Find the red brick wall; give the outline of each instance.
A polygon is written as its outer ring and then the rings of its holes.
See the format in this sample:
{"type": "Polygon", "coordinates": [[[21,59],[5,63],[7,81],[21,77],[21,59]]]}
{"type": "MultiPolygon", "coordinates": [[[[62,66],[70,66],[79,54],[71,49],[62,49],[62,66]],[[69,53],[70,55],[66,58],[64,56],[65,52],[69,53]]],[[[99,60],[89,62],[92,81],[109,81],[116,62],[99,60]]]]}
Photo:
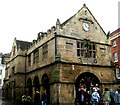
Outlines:
{"type": "MultiPolygon", "coordinates": [[[[117,65],[115,64],[120,65],[120,37],[118,37],[116,38],[112,40],[111,39],[111,43],[112,47],[111,45],[112,58],[113,63],[114,61],[114,53],[117,52],[118,60],[119,61],[114,64],[117,65]],[[116,41],[116,45],[118,46],[113,47],[113,41],[116,41]]],[[[116,34],[115,32],[114,34],[116,34]]]]}

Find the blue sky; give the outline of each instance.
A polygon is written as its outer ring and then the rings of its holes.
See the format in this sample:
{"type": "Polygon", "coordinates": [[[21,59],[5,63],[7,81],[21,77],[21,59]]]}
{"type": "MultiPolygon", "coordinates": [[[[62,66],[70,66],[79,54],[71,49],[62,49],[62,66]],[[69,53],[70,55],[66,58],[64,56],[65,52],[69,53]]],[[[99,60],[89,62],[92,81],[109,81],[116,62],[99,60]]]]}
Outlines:
{"type": "Polygon", "coordinates": [[[0,36],[1,34],[0,43],[0,52],[7,53],[9,53],[11,50],[14,38],[16,37],[18,40],[31,41],[37,38],[37,33],[42,31],[45,32],[53,26],[57,25],[56,24],[56,21],[59,17],[61,24],[76,13],[81,9],[84,3],[85,3],[94,16],[107,34],[108,31],[112,32],[118,28],[118,4],[119,0],[72,0],[1,0],[0,3],[0,36]]]}

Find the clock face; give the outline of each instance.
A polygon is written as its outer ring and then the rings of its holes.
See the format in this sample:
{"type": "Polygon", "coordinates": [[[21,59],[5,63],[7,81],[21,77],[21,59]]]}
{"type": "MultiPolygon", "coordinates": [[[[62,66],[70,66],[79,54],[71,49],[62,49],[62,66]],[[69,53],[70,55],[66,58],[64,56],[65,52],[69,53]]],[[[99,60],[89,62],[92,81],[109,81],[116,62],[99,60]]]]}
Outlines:
{"type": "Polygon", "coordinates": [[[82,27],[84,30],[85,31],[89,31],[90,27],[88,23],[83,23],[82,27]]]}

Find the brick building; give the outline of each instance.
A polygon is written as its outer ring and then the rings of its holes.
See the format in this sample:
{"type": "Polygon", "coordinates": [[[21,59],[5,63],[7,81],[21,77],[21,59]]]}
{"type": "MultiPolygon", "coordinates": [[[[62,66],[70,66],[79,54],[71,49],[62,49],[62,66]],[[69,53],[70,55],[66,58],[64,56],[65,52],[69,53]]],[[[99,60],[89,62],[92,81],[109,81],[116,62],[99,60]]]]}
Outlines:
{"type": "Polygon", "coordinates": [[[20,41],[15,38],[12,48],[10,60],[7,64],[5,82],[4,81],[3,93],[6,98],[14,98],[19,99],[25,92],[29,92],[30,95],[34,98],[35,93],[36,89],[40,91],[40,97],[42,97],[43,90],[47,90],[46,91],[48,98],[48,104],[55,105],[66,105],[64,104],[75,105],[75,99],[77,98],[77,94],[79,90],[79,88],[84,87],[87,91],[94,87],[98,86],[102,92],[105,87],[111,88],[114,90],[118,88],[117,82],[115,76],[113,66],[111,66],[111,46],[110,41],[106,35],[104,31],[85,4],[78,12],[63,23],[60,23],[59,19],[57,19],[56,26],[54,26],[46,32],[39,32],[37,39],[32,42],[20,41]]]}
{"type": "Polygon", "coordinates": [[[112,47],[111,45],[112,59],[112,61],[115,67],[115,72],[116,70],[115,74],[116,72],[116,77],[119,81],[120,79],[120,54],[119,56],[120,52],[120,28],[116,30],[110,34],[110,39],[112,47]]]}

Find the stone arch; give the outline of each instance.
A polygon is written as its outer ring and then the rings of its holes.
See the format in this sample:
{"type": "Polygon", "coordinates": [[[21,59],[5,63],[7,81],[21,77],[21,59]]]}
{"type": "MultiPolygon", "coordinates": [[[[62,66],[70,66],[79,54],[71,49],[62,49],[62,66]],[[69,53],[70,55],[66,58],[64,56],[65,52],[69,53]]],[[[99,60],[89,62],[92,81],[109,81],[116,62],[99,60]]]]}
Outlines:
{"type": "Polygon", "coordinates": [[[97,74],[99,73],[88,71],[85,72],[84,70],[83,72],[81,72],[76,75],[75,80],[77,80],[80,76],[81,75],[85,74],[86,73],[93,74],[93,76],[98,77],[96,78],[100,81],[98,82],[101,82],[100,75],[97,74]]]}
{"type": "Polygon", "coordinates": [[[40,85],[39,78],[40,77],[36,76],[35,75],[33,83],[35,90],[36,92],[36,90],[40,91],[40,85]]]}
{"type": "MultiPolygon", "coordinates": [[[[93,87],[98,86],[99,88],[100,81],[96,75],[92,73],[88,72],[84,72],[82,73],[77,77],[76,81],[76,85],[81,84],[81,87],[85,88],[86,85],[92,85],[93,87]],[[84,85],[82,84],[80,83],[84,83],[84,85]]],[[[86,87],[89,88],[89,86],[86,87]]],[[[88,90],[89,90],[89,89],[88,88],[88,90]]]]}
{"type": "Polygon", "coordinates": [[[47,99],[47,105],[51,104],[50,103],[50,89],[49,78],[47,74],[45,74],[47,73],[43,74],[41,81],[43,88],[44,91],[46,91],[48,101],[47,99]]]}
{"type": "Polygon", "coordinates": [[[32,79],[30,78],[28,78],[27,83],[27,92],[28,92],[31,97],[32,95],[32,79]]]}
{"type": "Polygon", "coordinates": [[[90,90],[94,87],[99,87],[100,83],[100,81],[96,75],[90,72],[84,72],[80,74],[77,78],[75,82],[76,93],[76,97],[77,99],[77,95],[81,88],[87,89],[85,90],[87,91],[92,91],[90,90]]]}

